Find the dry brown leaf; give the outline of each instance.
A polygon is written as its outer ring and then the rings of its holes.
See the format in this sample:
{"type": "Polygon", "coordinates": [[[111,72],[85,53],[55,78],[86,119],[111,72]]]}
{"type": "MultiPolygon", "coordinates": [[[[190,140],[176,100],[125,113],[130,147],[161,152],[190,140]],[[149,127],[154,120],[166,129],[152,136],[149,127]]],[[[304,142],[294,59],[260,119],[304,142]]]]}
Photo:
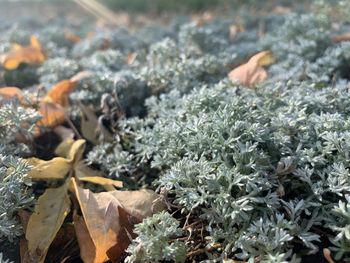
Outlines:
{"type": "Polygon", "coordinates": [[[70,139],[73,140],[74,136],[75,136],[74,131],[70,128],[65,127],[61,125],[54,128],[53,131],[55,133],[60,137],[62,141],[70,139]]]}
{"type": "Polygon", "coordinates": [[[13,47],[11,51],[7,53],[2,56],[1,62],[4,68],[8,70],[12,70],[17,69],[20,64],[23,63],[33,65],[42,63],[45,59],[45,56],[42,50],[41,44],[35,36],[31,36],[31,42],[29,46],[23,46],[16,44],[13,47]]]}
{"type": "Polygon", "coordinates": [[[263,67],[274,63],[274,57],[270,51],[262,51],[250,58],[248,62],[234,69],[230,72],[228,76],[231,81],[236,82],[242,85],[251,87],[264,81],[269,77],[266,71],[263,67]]]}
{"type": "Polygon", "coordinates": [[[131,52],[133,53],[130,53],[127,55],[126,62],[129,66],[130,65],[134,63],[138,55],[136,52],[131,52]]]}
{"type": "Polygon", "coordinates": [[[142,189],[137,191],[117,191],[117,190],[110,192],[115,198],[119,200],[127,212],[136,217],[141,221],[145,218],[150,216],[155,213],[160,212],[166,209],[166,205],[159,199],[159,195],[157,195],[154,191],[146,189],[142,189]]]}
{"type": "Polygon", "coordinates": [[[65,218],[69,212],[71,203],[68,194],[68,183],[66,182],[63,186],[56,188],[49,188],[39,198],[34,211],[29,220],[26,231],[26,238],[28,242],[28,250],[27,257],[34,262],[41,263],[45,261],[46,254],[51,244],[62,225],[65,218]]]}
{"type": "Polygon", "coordinates": [[[96,252],[95,251],[95,246],[92,240],[88,230],[85,222],[83,216],[79,216],[76,212],[74,212],[73,217],[74,226],[80,250],[80,256],[84,263],[94,262],[93,260],[95,257],[96,252]]]}
{"type": "Polygon", "coordinates": [[[234,24],[229,27],[229,36],[230,40],[232,40],[236,37],[238,33],[243,32],[245,31],[244,27],[242,25],[238,25],[234,24]]]}
{"type": "Polygon", "coordinates": [[[70,31],[65,31],[64,34],[65,39],[73,43],[77,43],[81,41],[81,38],[77,35],[70,31]]]}
{"type": "Polygon", "coordinates": [[[59,82],[47,93],[47,96],[42,100],[58,104],[66,108],[69,104],[69,95],[74,89],[76,85],[76,82],[69,80],[63,80],[59,82]]]}
{"type": "Polygon", "coordinates": [[[4,88],[0,88],[0,97],[1,97],[6,100],[13,99],[13,98],[17,98],[20,102],[24,102],[24,95],[21,89],[20,89],[16,87],[2,87],[4,88]]]}
{"type": "Polygon", "coordinates": [[[82,71],[81,71],[76,74],[70,78],[70,81],[77,83],[81,81],[94,75],[95,74],[91,71],[86,70],[82,71]]]}
{"type": "Polygon", "coordinates": [[[58,104],[50,102],[45,101],[41,101],[39,105],[39,112],[42,116],[42,117],[37,123],[38,125],[47,127],[52,128],[53,128],[64,123],[66,119],[66,114],[64,108],[58,104]]]}
{"type": "Polygon", "coordinates": [[[80,241],[81,248],[81,256],[85,263],[102,263],[110,260],[113,262],[120,260],[130,242],[129,236],[132,232],[133,224],[138,222],[138,220],[126,212],[122,205],[110,192],[100,193],[92,193],[89,189],[84,189],[78,186],[73,178],[75,192],[86,224],[86,228],[85,230],[81,227],[76,229],[78,238],[78,240],[81,240],[81,236],[90,236],[94,247],[93,254],[91,250],[91,243],[88,242],[88,250],[85,246],[85,243],[80,241]]]}
{"type": "Polygon", "coordinates": [[[350,41],[350,32],[346,33],[340,35],[334,36],[332,37],[332,41],[333,43],[337,43],[341,42],[350,41]]]}

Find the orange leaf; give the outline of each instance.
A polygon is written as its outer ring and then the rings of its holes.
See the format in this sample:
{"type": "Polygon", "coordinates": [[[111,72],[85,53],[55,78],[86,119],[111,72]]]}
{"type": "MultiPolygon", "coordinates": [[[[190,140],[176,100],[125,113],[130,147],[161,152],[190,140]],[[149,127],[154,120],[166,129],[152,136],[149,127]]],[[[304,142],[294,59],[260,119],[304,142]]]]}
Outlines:
{"type": "Polygon", "coordinates": [[[65,39],[73,43],[77,43],[81,41],[81,38],[77,35],[72,32],[68,31],[67,30],[64,34],[65,39]]]}
{"type": "Polygon", "coordinates": [[[1,62],[4,68],[8,70],[12,70],[17,69],[20,64],[23,63],[33,65],[42,63],[45,59],[45,56],[42,50],[41,44],[35,36],[32,36],[30,42],[31,42],[29,46],[22,46],[17,44],[13,46],[12,50],[2,56],[1,62]]]}
{"type": "Polygon", "coordinates": [[[70,80],[63,80],[59,82],[48,92],[48,93],[44,100],[59,104],[60,105],[64,107],[68,106],[69,102],[68,98],[70,93],[73,91],[77,83],[70,80]]]}
{"type": "Polygon", "coordinates": [[[76,230],[79,244],[81,245],[81,256],[85,263],[102,263],[110,260],[113,262],[119,262],[130,242],[129,236],[132,232],[133,224],[139,222],[138,220],[125,211],[122,205],[110,192],[94,193],[87,189],[84,189],[78,186],[73,179],[74,188],[86,225],[86,229],[80,220],[80,224],[76,230]],[[92,251],[92,245],[89,241],[85,246],[85,240],[88,234],[89,235],[93,244],[94,251],[92,251]]]}
{"type": "Polygon", "coordinates": [[[22,102],[24,101],[24,97],[23,93],[19,88],[15,87],[2,87],[4,88],[0,88],[0,96],[6,100],[16,98],[20,101],[22,102]]]}
{"type": "Polygon", "coordinates": [[[337,43],[346,41],[350,41],[350,33],[348,33],[350,32],[346,33],[332,37],[332,41],[333,43],[337,43]]]}
{"type": "Polygon", "coordinates": [[[40,104],[39,111],[43,118],[39,120],[37,124],[43,126],[52,128],[57,126],[65,122],[66,118],[65,112],[63,108],[58,104],[45,101],[41,101],[40,104]]]}
{"type": "Polygon", "coordinates": [[[263,51],[250,58],[248,62],[234,69],[230,72],[228,76],[232,81],[237,82],[245,86],[252,86],[256,84],[260,83],[264,81],[269,77],[266,71],[263,67],[274,63],[274,59],[270,51],[263,51]]]}

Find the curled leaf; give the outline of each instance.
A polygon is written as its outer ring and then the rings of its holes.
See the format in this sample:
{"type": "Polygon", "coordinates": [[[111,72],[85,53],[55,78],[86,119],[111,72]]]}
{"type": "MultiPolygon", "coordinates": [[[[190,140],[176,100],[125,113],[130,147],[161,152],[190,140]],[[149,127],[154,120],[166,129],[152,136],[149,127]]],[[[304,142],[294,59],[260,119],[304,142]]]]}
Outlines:
{"type": "Polygon", "coordinates": [[[14,87],[2,87],[4,88],[0,88],[0,97],[1,97],[6,100],[13,99],[13,98],[17,98],[20,102],[24,102],[24,95],[20,88],[14,87]]]}
{"type": "Polygon", "coordinates": [[[45,56],[42,50],[41,44],[40,43],[38,39],[34,36],[31,37],[30,45],[28,46],[23,46],[16,44],[13,47],[11,51],[7,53],[2,56],[1,62],[4,68],[8,70],[12,70],[17,69],[20,64],[24,63],[32,65],[34,64],[38,64],[42,63],[45,59],[45,56]]]}
{"type": "Polygon", "coordinates": [[[63,80],[59,82],[48,92],[48,93],[44,100],[49,102],[56,103],[64,107],[68,106],[69,104],[69,95],[74,89],[77,83],[70,80],[63,80]]]}
{"type": "Polygon", "coordinates": [[[341,42],[350,41],[350,33],[348,32],[349,33],[340,34],[342,35],[337,35],[332,37],[332,41],[333,43],[337,43],[341,42]]]}
{"type": "Polygon", "coordinates": [[[228,75],[231,80],[245,86],[251,86],[255,85],[264,81],[269,77],[266,71],[262,66],[267,66],[272,64],[275,60],[271,52],[269,51],[263,51],[250,58],[248,62],[232,70],[228,75]]]}
{"type": "Polygon", "coordinates": [[[37,124],[43,126],[51,128],[55,127],[65,122],[66,118],[66,116],[64,108],[58,104],[50,102],[45,101],[41,101],[39,105],[39,111],[43,118],[39,120],[37,124]]]}

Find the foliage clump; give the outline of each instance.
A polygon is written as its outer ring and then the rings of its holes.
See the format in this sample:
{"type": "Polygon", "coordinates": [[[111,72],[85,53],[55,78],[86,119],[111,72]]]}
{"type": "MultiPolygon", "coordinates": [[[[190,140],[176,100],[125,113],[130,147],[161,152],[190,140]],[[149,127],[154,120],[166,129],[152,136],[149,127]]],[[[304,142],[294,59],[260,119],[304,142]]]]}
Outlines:
{"type": "Polygon", "coordinates": [[[0,162],[0,239],[7,239],[11,241],[22,235],[22,228],[16,216],[18,211],[23,208],[32,206],[34,197],[29,187],[31,182],[26,176],[30,168],[26,161],[17,156],[29,151],[25,144],[16,143],[16,137],[20,136],[28,140],[32,137],[34,124],[39,118],[38,113],[31,109],[26,109],[18,105],[18,103],[14,101],[1,106],[0,113],[0,150],[1,148],[0,162]]]}
{"type": "Polygon", "coordinates": [[[168,213],[165,212],[161,212],[143,220],[143,222],[137,225],[134,231],[137,235],[137,237],[129,247],[127,251],[131,255],[126,258],[125,262],[158,262],[163,260],[175,262],[184,262],[186,258],[186,248],[184,242],[176,240],[176,238],[182,235],[182,231],[179,227],[179,222],[168,213]],[[175,240],[176,241],[172,241],[171,238],[175,240]]]}

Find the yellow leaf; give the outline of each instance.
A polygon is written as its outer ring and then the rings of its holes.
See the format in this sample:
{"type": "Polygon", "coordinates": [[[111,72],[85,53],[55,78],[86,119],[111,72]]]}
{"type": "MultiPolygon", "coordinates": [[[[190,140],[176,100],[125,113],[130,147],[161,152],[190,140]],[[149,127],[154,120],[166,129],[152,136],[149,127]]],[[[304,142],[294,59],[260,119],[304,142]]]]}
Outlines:
{"type": "Polygon", "coordinates": [[[275,59],[270,51],[263,51],[250,58],[248,62],[234,69],[230,72],[228,76],[232,81],[237,82],[245,86],[252,86],[260,83],[266,80],[268,77],[266,70],[262,67],[274,63],[275,59]]]}
{"type": "Polygon", "coordinates": [[[81,124],[81,132],[84,137],[85,138],[92,142],[92,143],[97,144],[98,142],[96,134],[97,129],[98,125],[98,120],[93,110],[86,106],[82,104],[79,104],[82,113],[81,124]]]}
{"type": "Polygon", "coordinates": [[[68,190],[68,183],[66,183],[62,186],[57,188],[51,188],[46,190],[43,195],[39,197],[38,202],[35,207],[35,211],[31,216],[28,223],[26,233],[26,238],[28,242],[28,256],[31,258],[38,258],[38,263],[44,262],[48,250],[65,219],[70,210],[70,201],[67,190],[68,190]]]}
{"type": "Polygon", "coordinates": [[[255,56],[254,55],[256,61],[259,66],[268,66],[274,63],[275,63],[275,58],[272,53],[273,52],[268,51],[264,51],[259,53],[255,56]]]}
{"type": "Polygon", "coordinates": [[[69,154],[70,148],[71,150],[73,143],[74,145],[74,140],[71,138],[67,138],[60,143],[55,150],[55,154],[58,156],[65,158],[67,158],[69,154]]]}
{"type": "Polygon", "coordinates": [[[82,158],[85,149],[85,145],[86,141],[82,139],[78,139],[80,140],[75,141],[72,145],[68,153],[67,158],[68,159],[74,164],[78,163],[82,158]]]}
{"type": "MultiPolygon", "coordinates": [[[[123,183],[121,181],[113,180],[111,179],[98,176],[86,176],[79,179],[82,181],[87,182],[88,182],[101,185],[104,186],[108,186],[119,187],[119,188],[123,187],[123,183]]],[[[109,188],[105,190],[108,190],[112,188],[109,188]]],[[[115,190],[114,188],[113,190],[115,190]]]]}
{"type": "Polygon", "coordinates": [[[27,160],[30,164],[34,166],[34,168],[27,175],[33,179],[39,180],[56,179],[64,179],[68,174],[71,169],[71,165],[68,160],[60,157],[56,157],[48,161],[41,160],[36,158],[27,159],[27,160]]]}

